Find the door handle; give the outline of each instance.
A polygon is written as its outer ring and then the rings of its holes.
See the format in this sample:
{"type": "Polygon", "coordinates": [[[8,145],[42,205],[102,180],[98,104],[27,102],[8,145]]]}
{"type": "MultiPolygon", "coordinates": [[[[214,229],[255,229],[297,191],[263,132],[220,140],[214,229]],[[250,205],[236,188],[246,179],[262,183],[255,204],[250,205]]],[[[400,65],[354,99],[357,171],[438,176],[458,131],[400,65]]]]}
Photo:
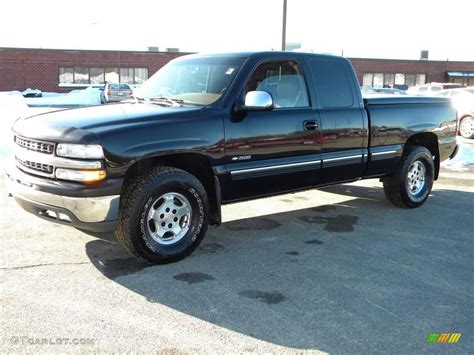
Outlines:
{"type": "Polygon", "coordinates": [[[315,121],[304,121],[304,129],[308,131],[313,130],[315,130],[319,128],[319,126],[317,122],[315,121]]]}

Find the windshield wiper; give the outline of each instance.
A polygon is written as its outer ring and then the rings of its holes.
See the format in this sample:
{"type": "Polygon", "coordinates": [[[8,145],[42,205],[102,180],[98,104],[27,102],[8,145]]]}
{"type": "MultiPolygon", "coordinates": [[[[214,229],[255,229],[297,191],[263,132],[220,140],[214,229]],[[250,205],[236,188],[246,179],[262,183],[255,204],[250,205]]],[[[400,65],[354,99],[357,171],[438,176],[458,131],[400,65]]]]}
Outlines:
{"type": "Polygon", "coordinates": [[[138,97],[134,95],[130,95],[124,100],[122,100],[122,102],[131,103],[129,102],[134,102],[136,103],[145,101],[146,100],[142,97],[138,97]]]}
{"type": "Polygon", "coordinates": [[[147,99],[151,102],[155,102],[159,104],[165,104],[171,106],[182,106],[182,105],[184,102],[184,100],[170,98],[163,96],[159,96],[161,97],[150,97],[147,99]]]}
{"type": "Polygon", "coordinates": [[[142,97],[140,97],[133,95],[129,96],[130,98],[135,100],[138,101],[142,101],[146,100],[142,97]]]}

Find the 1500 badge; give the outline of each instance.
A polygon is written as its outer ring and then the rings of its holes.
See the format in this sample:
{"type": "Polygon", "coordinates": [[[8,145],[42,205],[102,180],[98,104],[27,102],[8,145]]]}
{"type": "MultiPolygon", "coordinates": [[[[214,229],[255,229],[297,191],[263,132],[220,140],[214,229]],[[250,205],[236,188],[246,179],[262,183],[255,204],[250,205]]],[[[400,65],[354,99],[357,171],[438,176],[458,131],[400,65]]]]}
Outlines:
{"type": "Polygon", "coordinates": [[[251,155],[245,155],[243,156],[236,156],[232,157],[232,159],[230,160],[235,161],[249,160],[251,159],[251,155]]]}

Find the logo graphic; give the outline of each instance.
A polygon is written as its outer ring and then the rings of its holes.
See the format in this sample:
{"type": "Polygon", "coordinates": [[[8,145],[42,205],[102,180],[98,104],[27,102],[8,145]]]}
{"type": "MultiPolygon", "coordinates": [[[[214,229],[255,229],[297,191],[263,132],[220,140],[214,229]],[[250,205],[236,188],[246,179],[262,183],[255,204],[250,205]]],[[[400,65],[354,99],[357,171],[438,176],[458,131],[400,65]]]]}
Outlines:
{"type": "Polygon", "coordinates": [[[427,344],[442,343],[458,343],[462,335],[462,333],[430,333],[427,338],[426,341],[427,344]]]}

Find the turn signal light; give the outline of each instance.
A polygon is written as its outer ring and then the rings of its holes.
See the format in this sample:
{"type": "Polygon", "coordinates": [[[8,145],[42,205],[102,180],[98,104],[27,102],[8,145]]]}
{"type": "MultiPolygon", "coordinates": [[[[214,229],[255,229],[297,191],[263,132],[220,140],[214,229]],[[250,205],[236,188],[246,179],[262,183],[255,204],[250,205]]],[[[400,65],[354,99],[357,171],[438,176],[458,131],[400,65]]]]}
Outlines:
{"type": "Polygon", "coordinates": [[[92,182],[99,181],[105,179],[106,175],[105,170],[74,170],[70,169],[56,168],[56,178],[66,180],[85,182],[92,182]]]}

